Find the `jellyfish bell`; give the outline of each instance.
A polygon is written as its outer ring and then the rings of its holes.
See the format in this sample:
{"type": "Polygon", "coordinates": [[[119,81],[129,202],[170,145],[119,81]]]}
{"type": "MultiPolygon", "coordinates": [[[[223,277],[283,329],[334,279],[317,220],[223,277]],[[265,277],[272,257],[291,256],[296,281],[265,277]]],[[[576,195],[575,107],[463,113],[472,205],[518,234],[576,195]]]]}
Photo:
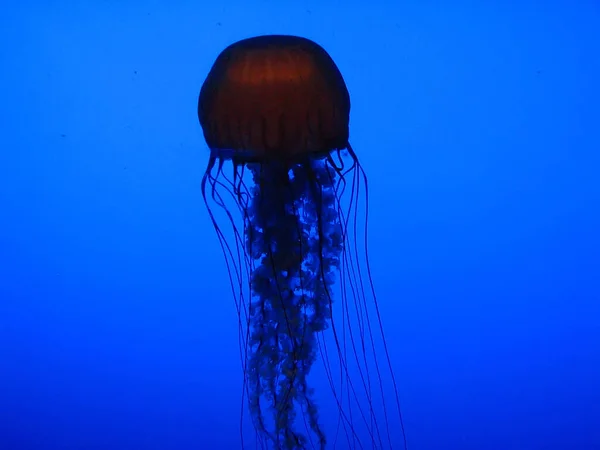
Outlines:
{"type": "Polygon", "coordinates": [[[348,148],[350,101],[348,91],[342,76],[334,62],[321,46],[307,39],[293,36],[273,35],[246,39],[230,45],[220,54],[210,71],[201,89],[198,105],[198,115],[208,147],[219,150],[232,159],[256,161],[279,160],[287,163],[299,156],[314,155],[324,156],[332,150],[348,148]]]}
{"type": "Polygon", "coordinates": [[[198,104],[198,117],[210,152],[209,161],[202,183],[202,193],[225,257],[237,311],[245,399],[258,439],[264,448],[292,449],[321,448],[343,439],[355,448],[392,448],[395,430],[402,429],[400,441],[406,446],[396,384],[387,350],[368,263],[366,243],[366,215],[362,227],[357,225],[359,212],[369,209],[366,204],[359,208],[359,198],[368,199],[365,174],[349,141],[350,98],[344,79],[330,55],[314,41],[295,36],[271,35],[250,38],[234,43],[219,54],[201,87],[198,104]],[[335,432],[326,434],[308,375],[319,358],[323,362],[324,374],[331,391],[338,422],[335,432]],[[340,312],[334,315],[334,290],[337,278],[340,312]],[[215,209],[219,209],[231,233],[220,225],[215,209]],[[331,327],[331,340],[324,336],[331,327]]]}

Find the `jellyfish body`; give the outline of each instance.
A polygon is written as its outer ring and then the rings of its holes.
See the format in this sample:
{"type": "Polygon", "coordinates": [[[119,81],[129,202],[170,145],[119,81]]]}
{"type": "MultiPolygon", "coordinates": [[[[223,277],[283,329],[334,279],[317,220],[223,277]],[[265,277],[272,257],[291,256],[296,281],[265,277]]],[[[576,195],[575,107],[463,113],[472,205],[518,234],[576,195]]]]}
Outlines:
{"type": "MultiPolygon", "coordinates": [[[[203,196],[223,249],[239,319],[240,351],[244,375],[244,394],[261,447],[282,449],[325,448],[327,444],[344,438],[352,448],[392,448],[393,430],[402,428],[401,440],[405,443],[395,379],[390,364],[370,274],[365,246],[359,245],[358,200],[366,191],[366,177],[349,142],[350,97],[340,71],[324,49],[308,39],[292,36],[272,35],[249,38],[230,45],[218,56],[201,89],[198,104],[198,117],[211,153],[202,184],[203,196]],[[333,439],[325,433],[308,376],[317,359],[321,358],[337,412],[337,427],[333,439]],[[334,283],[339,275],[341,330],[334,319],[334,283]],[[220,223],[215,204],[232,232],[229,238],[220,223]],[[334,341],[329,344],[323,333],[331,327],[334,341]],[[390,389],[385,387],[384,367],[390,389]],[[361,422],[363,431],[357,431],[357,422],[361,422]]],[[[366,234],[366,218],[362,228],[366,234]]]]}

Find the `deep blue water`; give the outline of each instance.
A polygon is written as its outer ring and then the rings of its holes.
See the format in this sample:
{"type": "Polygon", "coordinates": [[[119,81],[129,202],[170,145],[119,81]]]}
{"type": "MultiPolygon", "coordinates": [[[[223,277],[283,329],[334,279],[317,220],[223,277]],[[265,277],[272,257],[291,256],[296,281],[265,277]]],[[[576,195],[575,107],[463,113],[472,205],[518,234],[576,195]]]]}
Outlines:
{"type": "Polygon", "coordinates": [[[350,139],[370,179],[370,261],[400,389],[409,450],[600,450],[600,37],[600,4],[594,1],[509,2],[257,1],[204,2],[6,2],[0,20],[0,450],[239,449],[241,374],[237,337],[237,318],[221,250],[200,196],[200,181],[209,155],[196,115],[197,93],[218,52],[236,40],[263,33],[297,34],[315,40],[329,52],[343,73],[352,99],[350,139]]]}

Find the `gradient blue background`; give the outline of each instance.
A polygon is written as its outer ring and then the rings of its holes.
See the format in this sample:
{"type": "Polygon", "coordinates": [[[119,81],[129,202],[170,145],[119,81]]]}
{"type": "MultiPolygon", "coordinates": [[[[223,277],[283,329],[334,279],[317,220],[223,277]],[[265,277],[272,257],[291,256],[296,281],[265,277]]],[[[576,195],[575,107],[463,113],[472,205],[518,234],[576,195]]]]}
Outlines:
{"type": "Polygon", "coordinates": [[[352,97],[351,141],[368,173],[372,198],[371,260],[401,393],[410,450],[600,449],[600,8],[596,1],[530,2],[254,1],[139,2],[117,1],[4,3],[0,26],[0,449],[238,449],[241,376],[237,345],[237,319],[218,242],[200,197],[200,180],[209,155],[196,116],[197,93],[215,57],[227,45],[239,39],[265,33],[299,34],[317,41],[329,51],[344,75],[352,97]]]}

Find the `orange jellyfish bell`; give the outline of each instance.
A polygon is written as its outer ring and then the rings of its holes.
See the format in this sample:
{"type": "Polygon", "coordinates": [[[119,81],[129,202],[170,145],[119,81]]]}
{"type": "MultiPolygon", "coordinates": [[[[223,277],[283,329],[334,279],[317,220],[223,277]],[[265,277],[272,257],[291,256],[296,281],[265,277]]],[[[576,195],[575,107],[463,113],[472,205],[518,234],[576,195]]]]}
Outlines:
{"type": "Polygon", "coordinates": [[[307,38],[282,35],[269,35],[250,38],[231,44],[218,56],[201,89],[198,104],[198,116],[209,148],[220,151],[220,156],[230,155],[231,159],[239,161],[291,160],[300,155],[327,153],[337,149],[341,150],[348,147],[350,102],[348,91],[342,76],[334,61],[322,47],[307,38]]]}

